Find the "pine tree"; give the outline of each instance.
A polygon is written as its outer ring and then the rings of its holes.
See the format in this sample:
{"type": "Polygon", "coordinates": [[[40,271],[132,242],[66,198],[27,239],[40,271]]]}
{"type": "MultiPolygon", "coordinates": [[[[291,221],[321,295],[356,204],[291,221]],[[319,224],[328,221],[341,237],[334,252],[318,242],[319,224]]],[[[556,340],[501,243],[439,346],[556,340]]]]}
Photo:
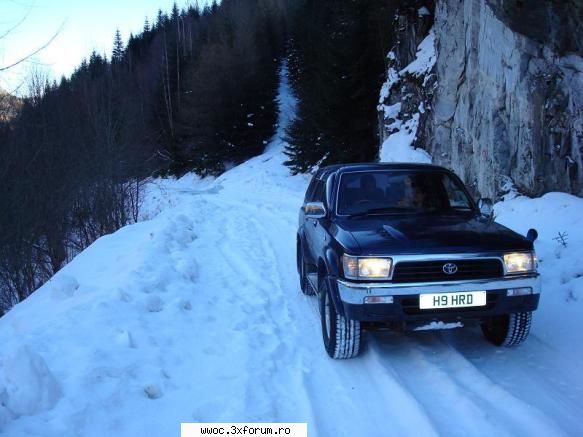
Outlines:
{"type": "Polygon", "coordinates": [[[368,2],[307,1],[304,5],[304,11],[298,15],[301,22],[297,24],[293,39],[294,43],[290,65],[295,88],[299,98],[298,116],[288,130],[289,146],[286,152],[290,159],[286,163],[294,173],[306,171],[317,165],[374,160],[378,149],[376,107],[384,66],[384,54],[388,49],[378,37],[377,29],[388,28],[393,13],[385,0],[372,0],[368,2]]]}
{"type": "Polygon", "coordinates": [[[176,2],[174,2],[173,5],[171,13],[171,18],[172,22],[176,22],[178,19],[180,14],[179,9],[176,2]]]}
{"type": "Polygon", "coordinates": [[[167,21],[167,15],[163,13],[161,9],[159,9],[157,15],[155,27],[158,31],[159,30],[163,27],[164,27],[167,21]]]}
{"type": "Polygon", "coordinates": [[[97,79],[106,71],[105,67],[107,63],[106,57],[99,54],[94,50],[93,50],[90,56],[88,66],[88,70],[89,74],[92,79],[97,79]]]}
{"type": "Polygon", "coordinates": [[[112,54],[111,60],[112,64],[119,64],[122,62],[124,53],[124,46],[120,31],[117,29],[115,34],[114,39],[112,54]]]}
{"type": "Polygon", "coordinates": [[[197,19],[199,18],[201,14],[201,10],[198,1],[195,1],[195,3],[189,5],[187,10],[187,14],[191,16],[192,18],[197,19]]]}
{"type": "Polygon", "coordinates": [[[151,29],[149,21],[146,15],[143,29],[143,33],[147,33],[150,32],[151,29]]]}

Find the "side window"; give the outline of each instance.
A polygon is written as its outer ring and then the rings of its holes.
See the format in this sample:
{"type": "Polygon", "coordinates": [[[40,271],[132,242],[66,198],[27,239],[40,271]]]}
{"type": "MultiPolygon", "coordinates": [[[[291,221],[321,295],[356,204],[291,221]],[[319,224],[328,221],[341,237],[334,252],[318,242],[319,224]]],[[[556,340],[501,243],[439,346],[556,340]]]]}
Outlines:
{"type": "Polygon", "coordinates": [[[316,177],[312,177],[305,195],[304,202],[305,203],[312,201],[313,195],[314,190],[317,182],[317,178],[316,177]]]}
{"type": "Polygon", "coordinates": [[[335,184],[335,175],[331,175],[326,179],[325,186],[325,190],[324,196],[325,198],[324,203],[327,209],[331,204],[328,203],[331,201],[333,202],[334,195],[333,191],[335,184]]]}
{"type": "Polygon", "coordinates": [[[322,180],[318,180],[315,187],[313,195],[311,201],[316,202],[323,202],[325,205],[325,184],[322,180]]]}

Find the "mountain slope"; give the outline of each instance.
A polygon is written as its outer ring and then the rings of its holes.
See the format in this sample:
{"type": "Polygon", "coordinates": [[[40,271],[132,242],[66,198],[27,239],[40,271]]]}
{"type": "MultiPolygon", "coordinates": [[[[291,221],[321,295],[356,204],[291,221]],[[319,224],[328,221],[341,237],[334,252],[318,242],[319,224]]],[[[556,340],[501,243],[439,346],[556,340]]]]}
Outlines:
{"type": "Polygon", "coordinates": [[[321,344],[319,316],[315,299],[300,294],[295,267],[296,216],[309,178],[287,175],[282,136],[295,107],[284,74],[280,92],[280,129],[265,153],[211,181],[188,176],[178,181],[162,180],[149,191],[144,220],[97,241],[37,292],[0,319],[0,433],[9,436],[179,435],[179,422],[216,421],[259,421],[308,422],[310,435],[573,435],[582,433],[583,401],[583,353],[574,344],[582,326],[583,273],[579,267],[583,202],[573,196],[553,194],[534,200],[518,198],[497,205],[499,220],[522,231],[529,226],[540,227],[541,239],[537,243],[544,280],[544,293],[530,340],[515,351],[498,349],[484,342],[478,329],[409,333],[368,333],[368,348],[359,359],[341,362],[329,360],[321,344]],[[561,248],[552,240],[558,230],[571,233],[567,248],[561,248]],[[559,217],[551,215],[557,210],[565,212],[559,217]]]}

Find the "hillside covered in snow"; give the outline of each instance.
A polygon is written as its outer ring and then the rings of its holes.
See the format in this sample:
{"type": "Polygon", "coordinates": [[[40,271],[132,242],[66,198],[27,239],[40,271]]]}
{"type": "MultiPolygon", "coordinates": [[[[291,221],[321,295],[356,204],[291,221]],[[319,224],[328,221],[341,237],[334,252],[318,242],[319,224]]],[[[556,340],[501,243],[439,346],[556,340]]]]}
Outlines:
{"type": "Polygon", "coordinates": [[[300,293],[295,262],[296,217],[309,179],[306,175],[290,176],[284,163],[284,130],[294,113],[295,104],[284,73],[279,95],[280,115],[278,132],[264,153],[215,178],[200,179],[189,174],[181,179],[159,179],[150,183],[141,221],[96,241],[29,298],[0,318],[0,434],[7,436],[178,436],[181,422],[307,422],[310,436],[399,435],[458,435],[541,436],[580,435],[583,430],[583,355],[579,338],[583,325],[583,232],[583,200],[567,194],[551,193],[535,200],[517,196],[496,204],[497,220],[522,233],[534,226],[541,234],[536,244],[543,281],[543,293],[529,341],[517,349],[497,349],[483,340],[477,326],[461,330],[406,333],[368,332],[369,347],[359,359],[342,362],[330,360],[323,349],[316,300],[300,293]],[[559,232],[568,236],[565,246],[554,240],[559,232]]]}

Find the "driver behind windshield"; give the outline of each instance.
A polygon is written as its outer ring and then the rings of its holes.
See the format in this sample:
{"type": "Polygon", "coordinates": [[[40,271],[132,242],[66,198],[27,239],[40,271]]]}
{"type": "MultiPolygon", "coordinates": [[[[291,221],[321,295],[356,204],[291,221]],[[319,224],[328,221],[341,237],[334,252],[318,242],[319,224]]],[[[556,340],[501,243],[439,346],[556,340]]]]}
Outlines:
{"type": "Polygon", "coordinates": [[[352,173],[343,174],[340,184],[338,206],[339,213],[348,215],[369,213],[430,212],[460,210],[466,211],[471,210],[471,204],[464,193],[456,188],[456,183],[446,174],[439,172],[419,172],[379,171],[374,174],[352,173]]]}
{"type": "Polygon", "coordinates": [[[399,200],[398,205],[399,207],[414,208],[421,208],[425,202],[426,193],[423,189],[423,185],[422,184],[418,177],[407,176],[403,179],[404,189],[404,193],[403,197],[399,200]]]}

